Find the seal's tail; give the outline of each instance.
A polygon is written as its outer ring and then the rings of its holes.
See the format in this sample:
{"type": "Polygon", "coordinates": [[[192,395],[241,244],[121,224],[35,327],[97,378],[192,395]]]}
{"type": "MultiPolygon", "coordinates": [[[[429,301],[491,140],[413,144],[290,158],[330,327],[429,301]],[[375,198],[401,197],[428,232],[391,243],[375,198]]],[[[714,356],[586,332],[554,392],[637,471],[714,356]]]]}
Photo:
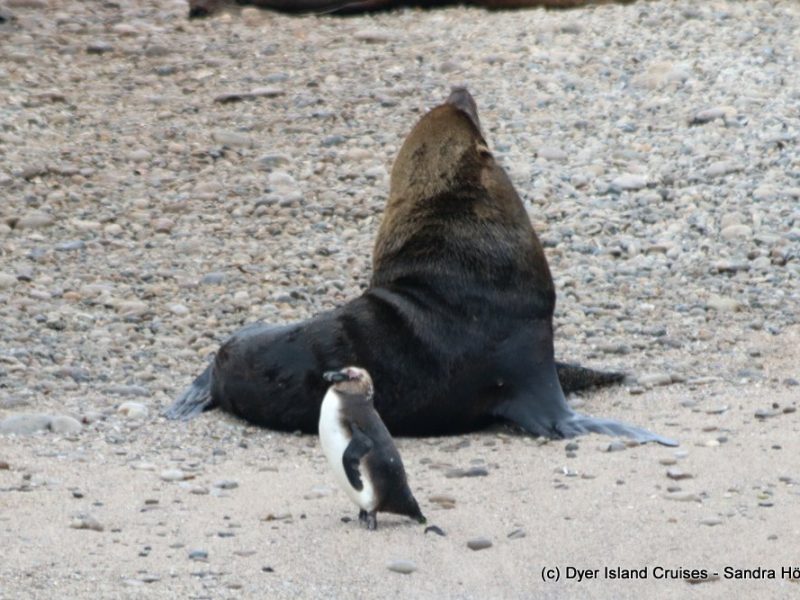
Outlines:
{"type": "Polygon", "coordinates": [[[164,411],[163,415],[170,419],[188,420],[207,410],[215,408],[216,403],[211,394],[212,370],[212,365],[209,365],[200,376],[195,379],[189,387],[185,389],[169,408],[164,411]]]}
{"type": "Polygon", "coordinates": [[[620,383],[626,378],[623,373],[615,372],[599,371],[573,364],[556,362],[556,368],[563,393],[567,394],[594,387],[604,387],[620,383]]]}

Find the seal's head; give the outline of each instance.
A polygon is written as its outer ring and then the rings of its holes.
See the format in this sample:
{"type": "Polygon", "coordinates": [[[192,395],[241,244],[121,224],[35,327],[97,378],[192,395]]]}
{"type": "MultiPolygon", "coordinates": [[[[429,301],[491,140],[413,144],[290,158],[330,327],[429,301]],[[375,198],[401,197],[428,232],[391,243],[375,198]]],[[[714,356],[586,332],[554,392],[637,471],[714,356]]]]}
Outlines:
{"type": "Polygon", "coordinates": [[[524,301],[527,306],[536,305],[537,316],[551,315],[555,301],[555,291],[542,247],[534,232],[525,208],[511,181],[490,150],[483,134],[475,101],[466,88],[454,88],[444,103],[431,110],[418,121],[400,149],[391,173],[390,194],[373,253],[373,286],[391,286],[404,281],[424,282],[429,287],[449,280],[450,288],[444,292],[449,298],[454,296],[453,286],[459,286],[458,295],[495,293],[498,289],[512,289],[525,298],[533,297],[536,302],[524,301]]]}
{"type": "Polygon", "coordinates": [[[358,367],[350,366],[337,371],[329,371],[323,374],[323,378],[333,384],[332,388],[338,392],[341,392],[347,396],[356,396],[363,397],[371,401],[373,394],[373,385],[372,380],[368,372],[364,369],[358,367]]]}

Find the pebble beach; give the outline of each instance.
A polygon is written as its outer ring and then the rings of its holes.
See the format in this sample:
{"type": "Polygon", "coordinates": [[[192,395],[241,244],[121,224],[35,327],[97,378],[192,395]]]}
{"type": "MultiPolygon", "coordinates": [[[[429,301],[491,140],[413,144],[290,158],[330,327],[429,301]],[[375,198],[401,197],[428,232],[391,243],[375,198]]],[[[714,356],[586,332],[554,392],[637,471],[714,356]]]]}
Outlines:
{"type": "Polygon", "coordinates": [[[800,591],[800,138],[800,2],[658,0],[566,10],[407,9],[357,17],[288,16],[247,7],[189,22],[184,0],[0,0],[0,587],[0,599],[87,598],[715,598],[731,594],[790,599],[800,591]],[[680,448],[638,445],[595,435],[557,442],[531,438],[502,425],[468,435],[397,440],[413,490],[432,529],[392,515],[380,516],[376,533],[359,527],[355,507],[335,484],[316,437],[260,429],[214,410],[186,423],[165,420],[160,414],[203,368],[221,342],[244,323],[301,320],[360,295],[370,280],[372,246],[387,198],[391,163],[415,121],[461,84],[475,97],[487,142],[515,184],[546,251],[557,289],[555,336],[557,359],[628,374],[624,384],[571,397],[576,410],[632,423],[680,441],[680,448]]]}

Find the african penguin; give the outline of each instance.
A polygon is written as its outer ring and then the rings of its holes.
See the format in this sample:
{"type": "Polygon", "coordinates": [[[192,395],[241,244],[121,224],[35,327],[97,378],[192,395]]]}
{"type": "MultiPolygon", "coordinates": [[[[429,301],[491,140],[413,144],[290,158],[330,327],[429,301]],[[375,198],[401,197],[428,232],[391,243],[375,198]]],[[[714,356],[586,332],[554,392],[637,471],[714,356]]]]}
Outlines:
{"type": "Polygon", "coordinates": [[[326,372],[323,377],[332,383],[322,402],[319,423],[319,433],[322,449],[330,464],[337,482],[360,509],[359,518],[371,531],[377,528],[376,512],[380,511],[409,516],[421,523],[427,522],[408,486],[405,471],[399,454],[389,432],[373,405],[373,386],[371,378],[366,370],[355,367],[348,367],[338,371],[326,372]]]}

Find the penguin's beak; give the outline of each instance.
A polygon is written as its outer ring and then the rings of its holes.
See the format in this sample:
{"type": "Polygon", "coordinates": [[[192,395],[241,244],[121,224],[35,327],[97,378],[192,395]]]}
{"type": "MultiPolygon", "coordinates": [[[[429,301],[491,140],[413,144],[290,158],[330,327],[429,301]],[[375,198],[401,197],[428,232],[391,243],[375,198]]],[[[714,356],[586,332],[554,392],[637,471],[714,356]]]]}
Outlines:
{"type": "Polygon", "coordinates": [[[328,381],[334,383],[345,381],[349,379],[348,375],[342,371],[331,371],[323,373],[323,378],[328,381]]]}

